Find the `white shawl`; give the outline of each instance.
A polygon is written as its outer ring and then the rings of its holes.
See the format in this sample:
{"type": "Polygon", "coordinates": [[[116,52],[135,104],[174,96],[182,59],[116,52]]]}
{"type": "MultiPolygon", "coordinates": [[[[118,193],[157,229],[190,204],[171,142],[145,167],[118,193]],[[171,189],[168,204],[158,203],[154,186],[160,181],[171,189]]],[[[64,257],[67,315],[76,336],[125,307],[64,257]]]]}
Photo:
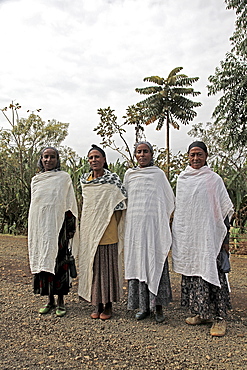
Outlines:
{"type": "Polygon", "coordinates": [[[216,286],[220,286],[218,275],[216,260],[227,232],[224,220],[227,215],[231,219],[233,212],[233,206],[223,182],[220,176],[213,172],[208,166],[204,166],[199,169],[194,169],[189,166],[179,176],[177,184],[176,205],[172,229],[173,235],[172,253],[173,257],[173,267],[175,272],[188,276],[200,276],[206,281],[216,286]]]}
{"type": "MultiPolygon", "coordinates": [[[[38,174],[32,178],[31,187],[31,201],[28,220],[28,242],[29,256],[31,272],[34,274],[44,271],[54,274],[56,259],[58,251],[58,237],[64,220],[65,212],[70,210],[77,219],[78,213],[76,200],[71,179],[68,173],[61,171],[47,171],[38,174]]],[[[74,237],[74,247],[78,239],[76,233],[74,237]]]]}
{"type": "MultiPolygon", "coordinates": [[[[96,183],[92,182],[85,183],[81,183],[82,189],[83,203],[80,227],[79,267],[79,279],[78,294],[87,301],[91,301],[91,292],[93,276],[93,266],[95,254],[100,241],[110,221],[115,209],[120,202],[123,202],[124,206],[120,209],[126,208],[124,201],[126,198],[120,188],[115,182],[109,183],[105,183],[100,182],[96,183]]],[[[118,226],[118,233],[119,241],[118,245],[119,259],[118,263],[119,267],[119,277],[120,293],[122,296],[122,280],[121,276],[122,268],[122,253],[123,245],[122,238],[123,221],[122,217],[118,226]]],[[[119,185],[120,181],[116,174],[110,174],[107,172],[105,177],[117,177],[117,182],[119,185]]],[[[103,175],[100,179],[104,179],[103,175]]]]}
{"type": "Polygon", "coordinates": [[[171,233],[169,223],[171,214],[174,208],[174,195],[170,185],[163,171],[156,166],[142,168],[130,169],[126,172],[124,182],[128,196],[128,204],[126,214],[126,224],[124,245],[125,251],[125,277],[127,280],[136,279],[147,284],[149,291],[156,295],[158,290],[160,280],[166,259],[171,246],[171,233]]]}

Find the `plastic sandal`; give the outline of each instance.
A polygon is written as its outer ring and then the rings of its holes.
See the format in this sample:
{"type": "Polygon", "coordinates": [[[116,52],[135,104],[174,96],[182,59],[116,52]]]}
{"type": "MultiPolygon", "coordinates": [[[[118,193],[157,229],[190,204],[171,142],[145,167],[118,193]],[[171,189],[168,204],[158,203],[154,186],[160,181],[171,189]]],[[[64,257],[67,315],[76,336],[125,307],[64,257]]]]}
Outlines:
{"type": "Polygon", "coordinates": [[[47,304],[39,310],[39,313],[42,314],[47,314],[51,309],[55,307],[53,304],[47,304]]]}
{"type": "Polygon", "coordinates": [[[65,315],[66,313],[66,308],[64,307],[57,307],[56,311],[56,315],[59,317],[61,317],[65,315]]]}

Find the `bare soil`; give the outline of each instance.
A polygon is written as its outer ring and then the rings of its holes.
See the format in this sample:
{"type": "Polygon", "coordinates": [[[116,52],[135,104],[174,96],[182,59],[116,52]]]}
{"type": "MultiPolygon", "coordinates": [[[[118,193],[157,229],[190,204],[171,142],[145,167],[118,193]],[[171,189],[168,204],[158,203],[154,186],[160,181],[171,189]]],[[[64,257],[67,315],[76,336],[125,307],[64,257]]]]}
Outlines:
{"type": "Polygon", "coordinates": [[[1,369],[113,369],[159,369],[170,370],[215,369],[222,370],[247,369],[247,260],[246,256],[231,255],[232,271],[229,276],[233,309],[229,313],[227,324],[227,335],[221,338],[211,337],[209,333],[211,325],[189,326],[184,322],[188,313],[180,308],[180,276],[171,271],[171,278],[173,293],[173,301],[165,311],[166,322],[158,325],[152,317],[137,322],[133,313],[126,310],[126,296],[127,290],[125,284],[125,294],[121,302],[114,304],[114,314],[110,321],[91,320],[90,315],[92,308],[89,303],[78,299],[77,292],[77,280],[73,280],[73,287],[66,299],[67,314],[62,318],[57,318],[54,311],[44,316],[38,315],[38,309],[46,303],[46,298],[34,295],[32,291],[32,278],[29,268],[26,237],[17,237],[0,235],[0,279],[1,283],[0,298],[1,311],[0,350],[1,360],[0,365],[1,369]]]}

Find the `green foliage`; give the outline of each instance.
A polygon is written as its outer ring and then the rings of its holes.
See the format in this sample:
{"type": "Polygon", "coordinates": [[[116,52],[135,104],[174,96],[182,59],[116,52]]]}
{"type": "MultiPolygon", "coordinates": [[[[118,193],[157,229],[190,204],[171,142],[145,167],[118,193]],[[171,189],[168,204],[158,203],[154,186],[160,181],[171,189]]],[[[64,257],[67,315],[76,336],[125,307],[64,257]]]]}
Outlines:
{"type": "Polygon", "coordinates": [[[194,127],[189,134],[200,138],[207,143],[211,154],[209,161],[214,170],[223,178],[230,196],[235,207],[234,224],[242,232],[246,226],[247,218],[247,151],[246,147],[247,141],[247,131],[246,127],[247,115],[247,63],[246,59],[247,51],[247,5],[246,0],[225,0],[228,9],[235,9],[237,18],[235,25],[235,30],[233,35],[230,39],[232,43],[232,47],[231,52],[226,54],[225,60],[220,62],[220,67],[216,67],[215,74],[209,77],[210,86],[208,85],[209,95],[214,95],[218,93],[222,93],[218,104],[213,112],[214,124],[208,123],[205,130],[200,124],[194,127]]]}
{"type": "Polygon", "coordinates": [[[247,131],[246,127],[247,115],[247,62],[246,58],[247,54],[247,4],[246,0],[225,0],[228,9],[235,9],[237,18],[235,24],[235,30],[233,35],[230,39],[232,44],[231,52],[226,54],[225,60],[220,62],[220,67],[216,67],[215,74],[209,77],[210,86],[208,85],[209,95],[214,95],[218,93],[222,93],[219,103],[216,107],[212,115],[216,119],[216,123],[220,123],[221,127],[219,134],[229,136],[226,143],[228,148],[240,145],[243,146],[247,144],[247,131]]]}
{"type": "Polygon", "coordinates": [[[124,178],[124,175],[126,171],[129,167],[128,162],[123,162],[121,163],[118,158],[115,163],[110,163],[108,166],[110,171],[113,172],[117,173],[121,180],[122,182],[124,178]]]}
{"type": "Polygon", "coordinates": [[[214,76],[209,76],[210,85],[208,87],[209,95],[214,95],[219,92],[223,92],[223,94],[219,100],[219,103],[216,107],[213,113],[216,124],[220,124],[221,129],[220,129],[219,134],[228,137],[226,142],[228,149],[237,145],[245,146],[247,143],[247,129],[246,125],[247,119],[247,63],[230,53],[228,53],[225,60],[220,62],[220,67],[216,68],[214,76]]]}
{"type": "Polygon", "coordinates": [[[136,143],[142,140],[144,136],[144,127],[146,119],[145,114],[145,110],[144,110],[142,105],[138,103],[135,105],[129,106],[126,110],[126,116],[122,116],[125,120],[124,124],[130,125],[134,125],[135,129],[135,141],[136,143]]]}
{"type": "Polygon", "coordinates": [[[166,153],[167,157],[166,161],[167,165],[166,172],[169,179],[170,163],[170,154],[169,131],[170,124],[176,129],[179,129],[179,122],[186,125],[194,119],[197,114],[193,108],[201,106],[201,103],[190,100],[187,96],[192,95],[193,97],[197,96],[201,93],[196,91],[191,87],[199,78],[197,77],[188,77],[187,75],[178,73],[184,68],[180,67],[176,67],[170,72],[167,78],[163,78],[158,76],[153,76],[144,78],[145,81],[157,84],[159,86],[151,86],[143,88],[137,88],[135,89],[138,93],[150,96],[139,103],[143,108],[145,118],[145,122],[147,125],[153,122],[158,121],[156,129],[160,131],[166,121],[166,153]]]}
{"type": "Polygon", "coordinates": [[[123,136],[126,131],[123,127],[124,126],[117,123],[117,117],[112,109],[109,107],[104,109],[98,109],[98,113],[100,116],[101,121],[98,125],[94,130],[102,139],[101,144],[104,147],[108,147],[116,151],[120,154],[128,161],[128,155],[126,155],[126,151],[127,152],[131,161],[133,161],[132,155],[128,145],[123,136]],[[118,146],[113,138],[113,134],[118,134],[125,144],[124,148],[118,146]]]}
{"type": "Polygon", "coordinates": [[[147,117],[146,124],[150,124],[158,119],[158,123],[156,129],[159,130],[163,127],[165,120],[168,120],[169,122],[174,128],[179,129],[179,122],[186,125],[196,117],[196,112],[192,109],[201,105],[201,102],[195,102],[185,97],[192,94],[193,98],[201,93],[193,90],[190,86],[200,78],[196,77],[189,77],[183,74],[177,74],[184,68],[180,67],[177,67],[170,72],[167,78],[162,78],[158,76],[153,76],[144,78],[144,81],[150,82],[160,85],[142,88],[137,88],[135,89],[139,94],[152,95],[140,102],[144,109],[145,116],[147,117]]]}
{"type": "Polygon", "coordinates": [[[234,52],[238,55],[243,57],[246,58],[247,52],[247,4],[246,0],[225,0],[225,1],[227,5],[227,9],[235,9],[236,11],[237,19],[235,25],[235,30],[233,35],[230,39],[232,42],[233,47],[232,52],[234,52]]]}
{"type": "Polygon", "coordinates": [[[16,233],[24,233],[27,228],[27,219],[30,200],[30,187],[31,179],[35,173],[37,168],[37,162],[40,150],[46,146],[54,146],[58,147],[67,134],[68,124],[61,123],[54,120],[50,121],[46,124],[39,115],[31,113],[27,119],[19,118],[18,112],[21,107],[18,103],[13,105],[13,103],[1,110],[10,127],[7,129],[0,129],[0,184],[1,188],[0,197],[0,232],[15,230],[16,233]]]}
{"type": "Polygon", "coordinates": [[[143,135],[144,130],[143,126],[144,120],[144,116],[143,109],[141,105],[137,104],[136,106],[129,106],[126,111],[126,115],[122,117],[126,120],[120,126],[117,122],[117,117],[114,112],[116,112],[109,107],[104,109],[98,109],[98,113],[100,116],[100,122],[94,130],[102,139],[101,144],[104,147],[108,147],[116,151],[121,155],[124,160],[128,162],[130,166],[133,166],[134,160],[132,153],[128,144],[124,137],[126,131],[125,127],[128,125],[134,125],[135,129],[135,133],[136,141],[140,141],[143,135]],[[124,147],[119,147],[116,143],[114,137],[117,133],[124,143],[124,147]]]}

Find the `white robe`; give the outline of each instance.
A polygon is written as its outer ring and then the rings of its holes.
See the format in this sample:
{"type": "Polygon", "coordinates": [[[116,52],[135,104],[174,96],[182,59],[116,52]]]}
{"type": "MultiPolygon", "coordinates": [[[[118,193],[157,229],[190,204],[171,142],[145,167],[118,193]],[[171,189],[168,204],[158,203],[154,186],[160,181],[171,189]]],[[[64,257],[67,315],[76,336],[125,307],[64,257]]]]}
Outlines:
{"type": "Polygon", "coordinates": [[[227,232],[224,220],[227,215],[231,219],[233,212],[233,206],[224,184],[220,176],[212,171],[208,166],[204,166],[199,169],[194,169],[189,166],[179,176],[177,184],[176,200],[176,204],[172,228],[173,238],[172,250],[173,262],[173,268],[175,272],[188,276],[200,276],[206,281],[216,286],[220,286],[218,275],[216,260],[227,232]]]}
{"type": "MultiPolygon", "coordinates": [[[[31,187],[31,201],[28,220],[28,243],[30,267],[32,273],[35,274],[44,271],[54,274],[55,267],[58,250],[58,239],[61,228],[64,221],[65,212],[70,210],[77,219],[78,213],[76,200],[71,179],[69,174],[63,171],[47,171],[38,174],[32,178],[31,187]]],[[[76,231],[73,242],[73,249],[77,247],[78,236],[76,231]]]]}
{"type": "Polygon", "coordinates": [[[171,246],[171,234],[169,222],[171,214],[174,208],[174,195],[170,185],[163,171],[156,166],[142,168],[130,169],[126,172],[124,180],[124,185],[127,191],[128,201],[126,216],[124,248],[125,262],[125,277],[127,280],[136,279],[147,284],[150,292],[157,295],[160,280],[166,259],[171,246]]]}
{"type": "MultiPolygon", "coordinates": [[[[109,223],[114,212],[115,207],[121,202],[123,202],[126,198],[118,187],[114,184],[107,183],[103,184],[99,183],[98,184],[90,183],[86,184],[81,184],[82,188],[83,203],[80,227],[79,267],[79,278],[78,295],[88,301],[91,301],[91,294],[93,275],[93,268],[94,258],[100,241],[109,223]]],[[[122,295],[122,280],[121,275],[122,267],[121,262],[122,258],[123,241],[121,244],[122,236],[123,220],[121,219],[118,228],[118,233],[119,239],[118,248],[119,262],[118,260],[119,274],[120,295],[122,295]]]]}

